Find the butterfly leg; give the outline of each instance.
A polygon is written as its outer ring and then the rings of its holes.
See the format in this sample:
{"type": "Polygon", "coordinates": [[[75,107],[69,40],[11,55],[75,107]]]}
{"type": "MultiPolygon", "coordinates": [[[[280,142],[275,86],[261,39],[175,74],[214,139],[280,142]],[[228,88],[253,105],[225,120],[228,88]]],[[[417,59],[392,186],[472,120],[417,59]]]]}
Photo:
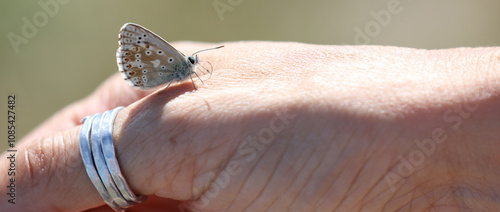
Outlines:
{"type": "MultiPolygon", "coordinates": [[[[197,89],[193,80],[192,75],[191,73],[190,75],[189,75],[192,82],[194,88],[197,89]]],[[[201,80],[196,72],[192,72],[196,74],[196,75],[202,82],[203,84],[203,81],[201,80]]]]}
{"type": "Polygon", "coordinates": [[[171,84],[173,81],[172,79],[167,86],[161,91],[158,93],[158,95],[165,91],[171,84]]]}
{"type": "MultiPolygon", "coordinates": [[[[203,81],[196,72],[193,72],[200,80],[202,83],[203,85],[204,83],[203,81]]],[[[199,69],[198,66],[197,69],[199,69]]],[[[200,70],[201,70],[201,69],[200,68],[200,70]]]]}
{"type": "MultiPolygon", "coordinates": [[[[206,74],[204,70],[203,72],[203,69],[202,69],[197,66],[196,69],[201,71],[201,73],[206,74]]],[[[201,66],[201,65],[200,64],[200,66],[201,66]]]]}
{"type": "Polygon", "coordinates": [[[213,68],[212,64],[210,62],[206,61],[201,61],[204,62],[208,63],[211,67],[211,69],[210,70],[205,67],[202,65],[201,66],[201,62],[199,65],[209,73],[210,73],[210,78],[212,76],[213,68]]]}

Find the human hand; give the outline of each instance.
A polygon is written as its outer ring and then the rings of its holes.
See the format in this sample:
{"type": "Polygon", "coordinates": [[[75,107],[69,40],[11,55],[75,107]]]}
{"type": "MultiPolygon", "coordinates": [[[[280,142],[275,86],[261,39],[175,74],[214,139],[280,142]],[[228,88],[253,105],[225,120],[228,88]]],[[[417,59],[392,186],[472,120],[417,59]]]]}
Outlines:
{"type": "MultiPolygon", "coordinates": [[[[17,205],[7,203],[8,196],[2,194],[0,211],[78,211],[93,208],[89,211],[110,211],[85,173],[78,146],[79,122],[82,117],[123,105],[128,107],[119,112],[114,127],[113,136],[120,167],[135,194],[152,195],[149,200],[133,207],[128,211],[158,211],[187,209],[197,211],[289,211],[348,211],[363,210],[378,211],[477,208],[492,211],[500,209],[497,196],[500,191],[499,141],[500,48],[428,50],[373,46],[329,46],[268,42],[225,43],[226,48],[201,54],[199,59],[210,61],[214,66],[213,76],[202,84],[196,80],[198,90],[193,90],[190,80],[174,85],[158,96],[155,90],[143,91],[128,86],[117,73],[105,82],[90,96],[65,108],[24,138],[19,147],[16,179],[17,205]]],[[[216,45],[179,42],[176,47],[187,53],[216,45]]],[[[7,193],[8,176],[2,174],[3,192],[7,193]]],[[[9,164],[4,160],[0,165],[5,171],[9,164]]]]}

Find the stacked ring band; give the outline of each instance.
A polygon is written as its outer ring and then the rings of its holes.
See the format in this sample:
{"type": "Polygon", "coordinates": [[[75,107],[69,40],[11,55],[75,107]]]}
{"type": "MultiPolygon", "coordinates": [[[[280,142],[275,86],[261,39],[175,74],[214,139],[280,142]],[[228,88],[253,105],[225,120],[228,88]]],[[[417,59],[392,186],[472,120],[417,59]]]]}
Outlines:
{"type": "Polygon", "coordinates": [[[81,122],[83,123],[81,128],[79,140],[80,144],[80,152],[88,175],[94,185],[103,199],[110,207],[116,211],[121,211],[145,200],[147,196],[137,196],[132,192],[120,170],[116,156],[112,138],[112,132],[114,120],[119,110],[123,109],[123,107],[117,107],[111,111],[107,111],[101,114],[97,114],[83,118],[81,122]]]}

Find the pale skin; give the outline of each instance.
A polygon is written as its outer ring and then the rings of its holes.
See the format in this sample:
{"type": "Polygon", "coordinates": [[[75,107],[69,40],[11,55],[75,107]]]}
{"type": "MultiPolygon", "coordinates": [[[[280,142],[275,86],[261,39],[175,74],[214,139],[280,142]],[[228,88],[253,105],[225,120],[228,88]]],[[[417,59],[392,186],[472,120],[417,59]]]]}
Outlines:
{"type": "MultiPolygon", "coordinates": [[[[200,54],[200,60],[210,61],[214,67],[213,75],[202,83],[195,78],[196,91],[189,79],[180,84],[174,83],[163,93],[157,94],[163,87],[145,91],[129,87],[117,73],[104,82],[94,93],[58,112],[19,142],[16,163],[16,204],[8,204],[7,199],[9,176],[1,174],[0,211],[110,211],[88,178],[79,153],[78,138],[81,118],[119,106],[128,106],[119,113],[115,122],[113,136],[120,166],[135,194],[149,195],[149,200],[132,208],[128,211],[175,211],[181,208],[197,211],[363,211],[444,211],[469,210],[500,211],[500,61],[500,48],[464,48],[440,50],[423,50],[394,47],[368,46],[331,46],[268,42],[224,43],[224,48],[200,54]]],[[[218,44],[173,43],[186,54],[218,44]]],[[[9,163],[5,152],[0,161],[0,170],[8,170],[9,163]]]]}

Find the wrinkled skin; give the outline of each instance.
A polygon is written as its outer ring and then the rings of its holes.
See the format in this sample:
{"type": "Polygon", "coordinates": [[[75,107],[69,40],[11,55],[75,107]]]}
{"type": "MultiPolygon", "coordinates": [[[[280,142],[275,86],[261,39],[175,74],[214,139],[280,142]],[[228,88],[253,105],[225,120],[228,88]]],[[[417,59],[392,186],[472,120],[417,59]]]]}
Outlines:
{"type": "MultiPolygon", "coordinates": [[[[17,167],[17,201],[15,205],[7,203],[7,175],[1,175],[0,211],[110,211],[89,180],[82,163],[78,146],[79,120],[85,116],[123,105],[128,106],[119,113],[115,122],[113,136],[120,166],[134,193],[151,196],[147,201],[129,209],[129,211],[174,211],[185,209],[196,211],[377,211],[500,211],[500,48],[464,48],[440,50],[423,50],[393,47],[369,46],[330,46],[269,42],[225,43],[226,48],[202,53],[199,60],[209,61],[215,67],[212,76],[202,76],[204,84],[195,79],[198,90],[194,90],[190,80],[172,86],[160,95],[156,94],[162,87],[147,91],[129,87],[117,73],[107,80],[88,97],[64,108],[24,138],[18,148],[17,167]]],[[[175,43],[185,54],[217,45],[193,43],[175,43]]],[[[8,160],[0,160],[0,170],[8,170],[8,160]]]]}

